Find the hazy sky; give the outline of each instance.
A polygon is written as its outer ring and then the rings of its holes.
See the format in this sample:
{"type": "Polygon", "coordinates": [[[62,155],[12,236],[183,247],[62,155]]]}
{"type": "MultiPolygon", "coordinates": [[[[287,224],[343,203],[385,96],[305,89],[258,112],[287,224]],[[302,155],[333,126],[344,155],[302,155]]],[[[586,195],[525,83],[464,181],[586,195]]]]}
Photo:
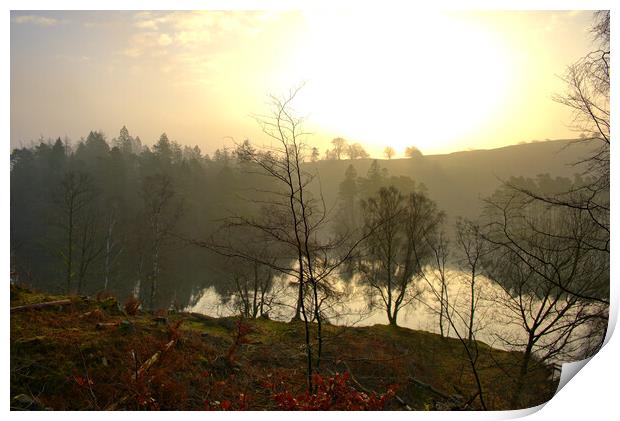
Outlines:
{"type": "Polygon", "coordinates": [[[267,112],[267,94],[282,94],[305,81],[294,105],[298,114],[307,117],[307,128],[316,134],[308,141],[320,147],[322,153],[332,138],[338,136],[362,143],[373,156],[380,156],[384,145],[392,145],[400,154],[408,144],[417,146],[425,153],[442,153],[473,148],[489,148],[536,139],[576,137],[569,129],[570,113],[552,100],[553,93],[562,93],[565,88],[559,77],[567,66],[591,49],[591,12],[427,12],[372,9],[346,12],[112,12],[11,12],[11,147],[27,145],[41,137],[67,136],[75,142],[92,130],[102,130],[111,140],[123,125],[150,146],[164,131],[180,144],[199,145],[206,153],[230,143],[229,136],[239,141],[248,138],[260,144],[266,142],[251,115],[267,112]]]}

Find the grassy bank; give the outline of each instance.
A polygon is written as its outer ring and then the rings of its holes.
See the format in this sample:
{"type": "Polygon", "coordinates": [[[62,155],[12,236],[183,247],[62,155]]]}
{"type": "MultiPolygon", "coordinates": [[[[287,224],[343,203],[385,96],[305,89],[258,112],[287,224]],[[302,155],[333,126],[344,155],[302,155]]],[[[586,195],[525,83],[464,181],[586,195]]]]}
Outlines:
{"type": "MultiPolygon", "coordinates": [[[[327,397],[318,404],[316,395],[305,395],[305,354],[302,322],[287,323],[261,319],[212,318],[194,314],[161,312],[153,314],[127,309],[113,297],[88,298],[51,296],[11,285],[11,308],[69,298],[71,302],[42,308],[11,311],[11,408],[16,409],[80,410],[85,409],[156,409],[179,410],[228,409],[272,410],[294,408],[360,409],[364,408],[405,409],[479,409],[477,389],[467,356],[460,341],[426,332],[380,325],[365,327],[326,326],[324,356],[318,381],[327,397]]],[[[494,349],[479,341],[477,365],[488,409],[508,409],[521,354],[494,349]]],[[[550,399],[557,385],[548,369],[541,367],[530,374],[524,398],[524,406],[536,405],[550,399]]]]}

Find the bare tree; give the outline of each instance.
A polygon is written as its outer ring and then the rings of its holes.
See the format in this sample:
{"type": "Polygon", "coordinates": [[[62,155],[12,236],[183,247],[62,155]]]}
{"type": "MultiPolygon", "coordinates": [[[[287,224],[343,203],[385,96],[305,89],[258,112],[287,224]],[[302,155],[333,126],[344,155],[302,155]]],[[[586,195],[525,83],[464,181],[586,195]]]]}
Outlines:
{"type": "Polygon", "coordinates": [[[78,222],[79,236],[77,245],[78,249],[77,255],[79,259],[77,274],[77,290],[78,294],[82,292],[85,285],[88,272],[92,264],[102,253],[104,246],[99,234],[99,220],[96,210],[91,208],[83,214],[78,222]]]}
{"type": "Polygon", "coordinates": [[[104,263],[104,282],[103,289],[107,290],[109,285],[113,267],[116,261],[121,254],[123,250],[121,243],[116,239],[115,230],[118,222],[117,209],[117,205],[112,205],[109,211],[106,221],[105,240],[104,263]]]}
{"type": "MultiPolygon", "coordinates": [[[[250,200],[259,210],[253,214],[230,216],[224,225],[226,229],[240,228],[253,231],[283,249],[280,260],[269,261],[256,253],[228,244],[213,240],[206,242],[194,241],[194,243],[230,257],[239,257],[251,262],[257,262],[268,266],[280,273],[296,279],[297,297],[296,319],[301,318],[304,323],[308,389],[313,390],[312,373],[320,369],[323,343],[323,319],[321,307],[332,290],[329,283],[330,275],[348,259],[358,242],[353,244],[351,249],[341,252],[347,236],[328,238],[320,233],[328,221],[328,211],[322,197],[314,197],[309,190],[309,184],[315,180],[315,175],[309,173],[301,166],[309,150],[305,142],[306,134],[302,128],[302,120],[294,115],[291,104],[297,93],[297,88],[283,98],[272,97],[272,109],[269,115],[255,116],[264,134],[271,139],[272,145],[256,148],[244,143],[237,146],[237,155],[244,163],[243,170],[268,179],[271,187],[259,191],[259,196],[250,200]],[[316,339],[311,338],[312,326],[316,327],[316,339]]],[[[335,138],[334,146],[338,148],[345,144],[335,138]]]]}
{"type": "Polygon", "coordinates": [[[467,335],[468,341],[472,342],[474,335],[474,320],[480,296],[480,289],[477,284],[477,279],[480,275],[482,270],[482,260],[489,251],[488,244],[481,238],[479,225],[471,221],[462,220],[458,220],[456,226],[456,240],[461,256],[459,263],[462,272],[467,274],[467,278],[466,282],[469,293],[468,331],[467,335]]]}
{"type": "Polygon", "coordinates": [[[391,147],[390,146],[386,146],[384,149],[383,153],[384,155],[387,159],[391,159],[395,154],[395,150],[391,147]]]}
{"type": "Polygon", "coordinates": [[[65,245],[60,252],[65,268],[66,291],[70,292],[72,288],[75,269],[75,258],[74,253],[78,240],[78,223],[82,220],[93,200],[95,191],[92,179],[88,174],[76,171],[68,171],[64,176],[61,182],[60,188],[56,198],[62,216],[60,225],[65,235],[64,236],[65,245]]]}
{"type": "Polygon", "coordinates": [[[142,190],[142,194],[144,205],[145,221],[149,227],[151,260],[151,271],[149,275],[149,279],[150,283],[148,296],[150,309],[154,310],[154,303],[161,269],[162,249],[171,238],[171,231],[176,223],[181,211],[180,204],[173,201],[174,192],[172,182],[169,176],[162,174],[157,174],[143,179],[142,190]]]}
{"type": "Polygon", "coordinates": [[[396,326],[399,311],[421,294],[418,283],[427,263],[433,254],[426,241],[426,237],[430,235],[432,231],[437,230],[443,218],[443,213],[438,210],[435,204],[422,191],[416,191],[405,197],[392,185],[388,188],[382,187],[376,196],[362,201],[362,211],[365,227],[369,234],[364,241],[364,252],[359,263],[363,281],[369,286],[371,298],[378,296],[380,305],[386,312],[390,325],[396,326]]]}
{"type": "Polygon", "coordinates": [[[356,143],[354,143],[347,146],[346,154],[350,157],[348,158],[352,160],[357,159],[364,159],[369,157],[369,155],[361,145],[362,144],[356,143]]]}
{"type": "Polygon", "coordinates": [[[317,162],[319,159],[320,155],[319,150],[317,147],[313,147],[311,152],[311,156],[310,158],[311,162],[317,162]]]}
{"type": "MultiPolygon", "coordinates": [[[[421,273],[430,294],[439,304],[439,320],[441,336],[448,335],[450,331],[454,333],[463,347],[469,364],[476,383],[477,393],[467,400],[472,403],[478,397],[482,409],[486,410],[485,392],[482,386],[481,374],[478,366],[479,350],[478,343],[475,339],[475,332],[470,328],[472,317],[470,312],[464,311],[457,305],[458,297],[452,297],[450,290],[450,280],[446,266],[449,256],[449,243],[443,231],[439,230],[429,232],[424,239],[432,252],[432,257],[429,262],[426,270],[421,273]]],[[[433,304],[423,301],[422,302],[434,311],[433,304]]]]}
{"type": "Polygon", "coordinates": [[[508,322],[521,327],[526,337],[504,339],[505,344],[525,349],[512,403],[516,405],[520,403],[522,389],[532,365],[540,365],[546,361],[564,358],[576,359],[591,355],[602,346],[606,330],[609,300],[609,259],[610,229],[609,225],[610,141],[609,84],[610,67],[609,29],[610,11],[595,12],[595,20],[592,28],[596,49],[567,68],[564,78],[568,92],[553,98],[573,111],[572,127],[582,135],[580,141],[594,144],[594,152],[574,164],[582,170],[581,176],[569,187],[559,191],[544,191],[540,185],[527,186],[513,180],[505,183],[506,190],[489,201],[492,217],[485,240],[497,248],[493,255],[496,261],[491,274],[505,290],[503,305],[508,311],[508,322]]]}
{"type": "MultiPolygon", "coordinates": [[[[273,283],[273,271],[269,266],[261,265],[257,260],[245,267],[251,270],[237,270],[242,267],[238,266],[230,272],[234,283],[234,295],[236,300],[235,304],[240,311],[241,315],[246,318],[254,318],[266,316],[273,303],[274,297],[270,294],[273,283]]],[[[247,261],[242,264],[247,265],[247,261]]]]}
{"type": "Polygon", "coordinates": [[[610,168],[610,99],[609,95],[610,79],[610,11],[600,11],[595,13],[591,32],[596,49],[589,53],[567,68],[563,79],[567,87],[567,93],[554,96],[554,100],[566,106],[573,112],[572,128],[581,134],[581,139],[576,142],[588,142],[594,144],[594,152],[573,164],[582,169],[583,182],[576,184],[570,189],[552,194],[546,194],[508,183],[511,187],[524,193],[537,200],[556,206],[574,209],[584,213],[594,222],[597,233],[595,242],[590,245],[609,254],[609,241],[610,237],[609,218],[610,204],[609,200],[610,168]]]}
{"type": "Polygon", "coordinates": [[[338,137],[339,138],[334,138],[331,142],[333,146],[333,151],[335,158],[335,159],[340,160],[342,156],[346,152],[347,148],[347,143],[348,143],[346,139],[338,137]]]}
{"type": "MultiPolygon", "coordinates": [[[[573,110],[573,128],[584,134],[586,139],[595,139],[602,142],[608,148],[610,140],[610,123],[609,100],[610,74],[610,11],[595,12],[593,25],[591,30],[596,48],[568,68],[563,79],[568,87],[568,93],[555,96],[555,100],[567,106],[573,110]]],[[[608,153],[601,157],[608,162],[609,157],[608,153]]]]}
{"type": "Polygon", "coordinates": [[[326,149],[324,155],[324,160],[329,161],[335,160],[337,159],[336,155],[334,151],[329,149],[326,149]]]}
{"type": "Polygon", "coordinates": [[[592,335],[585,327],[604,313],[607,307],[602,299],[592,299],[607,296],[609,285],[609,254],[596,252],[587,245],[589,236],[594,228],[595,222],[577,209],[559,207],[535,200],[523,193],[508,188],[501,189],[487,201],[486,214],[488,221],[481,235],[492,250],[484,259],[487,274],[504,291],[494,299],[502,309],[504,331],[496,335],[506,346],[524,351],[511,404],[515,407],[528,403],[521,401],[522,391],[532,369],[549,361],[563,361],[576,358],[584,338],[592,335]]]}
{"type": "Polygon", "coordinates": [[[407,156],[409,158],[416,158],[421,157],[423,156],[422,152],[416,147],[414,146],[410,146],[405,149],[405,156],[407,156]]]}
{"type": "Polygon", "coordinates": [[[228,257],[222,263],[222,272],[231,281],[229,298],[234,309],[240,313],[242,317],[249,318],[266,317],[275,305],[279,304],[276,295],[285,293],[281,288],[274,289],[274,282],[277,272],[274,268],[279,264],[277,254],[281,251],[278,246],[268,239],[265,235],[261,235],[253,230],[244,229],[244,227],[237,227],[237,229],[224,229],[225,235],[238,237],[238,241],[228,243],[237,250],[244,254],[256,257],[252,261],[239,257],[228,257]]]}
{"type": "Polygon", "coordinates": [[[450,328],[450,320],[452,309],[449,295],[450,279],[449,273],[447,266],[450,257],[449,244],[448,239],[443,231],[439,231],[435,238],[426,238],[432,251],[432,257],[430,265],[429,263],[430,270],[427,269],[423,274],[427,284],[431,286],[431,291],[439,306],[438,310],[430,303],[424,302],[431,310],[438,312],[438,317],[440,336],[445,337],[449,336],[450,328]]]}

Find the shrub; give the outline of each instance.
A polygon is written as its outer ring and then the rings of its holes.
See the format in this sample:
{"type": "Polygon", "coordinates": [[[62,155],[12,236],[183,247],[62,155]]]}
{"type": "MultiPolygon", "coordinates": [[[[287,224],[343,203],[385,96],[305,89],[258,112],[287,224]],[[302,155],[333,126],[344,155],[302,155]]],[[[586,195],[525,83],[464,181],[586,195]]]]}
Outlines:
{"type": "Polygon", "coordinates": [[[252,328],[248,324],[244,323],[240,317],[236,322],[236,327],[233,333],[233,342],[227,352],[226,359],[230,364],[234,363],[235,354],[240,346],[244,344],[251,344],[252,342],[248,337],[249,334],[253,332],[252,328]]]}
{"type": "Polygon", "coordinates": [[[132,295],[126,300],[123,307],[126,314],[131,316],[135,316],[138,312],[141,305],[141,303],[136,297],[132,295]]]}
{"type": "Polygon", "coordinates": [[[349,373],[345,373],[325,378],[318,374],[314,374],[313,379],[316,389],[316,393],[310,393],[306,392],[295,396],[288,390],[275,393],[273,397],[280,410],[382,410],[389,399],[393,398],[395,391],[390,387],[385,394],[380,395],[373,392],[369,394],[357,390],[349,384],[349,373]]]}

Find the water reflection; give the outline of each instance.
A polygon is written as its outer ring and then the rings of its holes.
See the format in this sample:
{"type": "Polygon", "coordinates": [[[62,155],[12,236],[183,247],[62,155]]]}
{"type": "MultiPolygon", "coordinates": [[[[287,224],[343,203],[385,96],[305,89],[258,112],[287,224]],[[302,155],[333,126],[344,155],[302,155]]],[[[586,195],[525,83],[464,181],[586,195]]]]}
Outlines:
{"type": "MultiPolygon", "coordinates": [[[[507,350],[522,350],[514,344],[526,343],[527,337],[522,322],[499,303],[506,300],[510,297],[498,284],[480,275],[476,280],[474,292],[476,307],[473,327],[475,339],[495,348],[507,350]]],[[[332,300],[326,300],[322,312],[324,319],[332,324],[340,326],[371,326],[377,324],[389,324],[385,310],[371,304],[368,287],[364,286],[358,277],[354,277],[350,280],[338,279],[332,283],[337,296],[332,300]]],[[[420,280],[419,287],[423,288],[422,294],[414,301],[403,308],[398,317],[398,325],[406,328],[440,334],[439,313],[440,306],[437,292],[440,288],[438,281],[420,280]]],[[[467,338],[471,295],[470,286],[467,282],[468,274],[451,270],[446,277],[451,280],[447,285],[449,303],[453,327],[444,320],[444,334],[454,338],[458,337],[455,327],[463,338],[467,338]]],[[[239,314],[234,294],[226,301],[212,286],[203,290],[195,305],[187,310],[215,317],[235,316],[239,314]]],[[[271,319],[281,321],[290,321],[294,314],[298,288],[292,283],[290,278],[275,278],[273,291],[278,291],[268,315],[271,319]]],[[[578,339],[571,346],[570,353],[578,356],[583,340],[578,339]]],[[[550,335],[539,343],[539,347],[545,347],[559,338],[550,335]]],[[[577,328],[574,334],[576,338],[584,334],[584,328],[577,328]]],[[[533,306],[541,305],[540,301],[533,300],[533,306]]],[[[564,359],[555,358],[553,362],[568,361],[564,359]]]]}

